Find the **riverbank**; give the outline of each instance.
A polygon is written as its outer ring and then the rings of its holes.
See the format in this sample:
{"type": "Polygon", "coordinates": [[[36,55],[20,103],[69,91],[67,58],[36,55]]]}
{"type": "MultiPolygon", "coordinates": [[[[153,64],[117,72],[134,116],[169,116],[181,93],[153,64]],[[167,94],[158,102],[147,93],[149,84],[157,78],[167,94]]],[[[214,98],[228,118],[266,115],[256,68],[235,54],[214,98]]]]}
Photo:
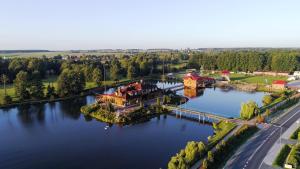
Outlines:
{"type": "Polygon", "coordinates": [[[89,116],[103,122],[105,122],[113,124],[119,124],[126,125],[146,121],[154,117],[163,114],[167,114],[171,112],[169,110],[164,108],[160,105],[153,105],[146,107],[142,106],[134,108],[128,108],[128,111],[119,112],[119,111],[114,109],[114,107],[110,104],[103,104],[93,103],[95,104],[88,105],[81,107],[81,111],[85,116],[89,116]]]}
{"type": "MultiPolygon", "coordinates": [[[[87,88],[80,93],[79,95],[74,95],[70,96],[60,97],[59,96],[47,98],[43,98],[39,100],[33,99],[35,100],[27,100],[21,101],[17,99],[14,99],[11,103],[7,104],[1,104],[0,102],[0,108],[8,108],[21,105],[32,104],[48,103],[53,102],[66,100],[73,99],[89,95],[102,92],[106,89],[105,88],[107,89],[120,86],[128,83],[135,82],[141,80],[138,78],[134,78],[136,79],[128,80],[118,81],[108,84],[110,85],[94,86],[90,85],[89,84],[90,88],[87,88]]],[[[152,75],[154,76],[150,76],[143,78],[146,80],[159,80],[159,76],[152,75]]]]}

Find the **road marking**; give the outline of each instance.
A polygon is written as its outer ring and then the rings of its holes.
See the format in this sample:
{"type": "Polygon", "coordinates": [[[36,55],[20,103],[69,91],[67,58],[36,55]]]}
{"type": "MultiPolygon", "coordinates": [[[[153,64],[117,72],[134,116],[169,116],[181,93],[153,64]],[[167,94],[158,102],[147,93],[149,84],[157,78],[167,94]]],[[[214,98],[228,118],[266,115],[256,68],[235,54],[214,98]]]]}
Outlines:
{"type": "Polygon", "coordinates": [[[248,159],[246,162],[246,165],[243,167],[247,167],[248,162],[253,158],[256,153],[265,143],[275,132],[275,131],[279,130],[277,128],[272,132],[271,133],[265,140],[264,138],[264,142],[263,140],[262,144],[258,145],[260,146],[258,147],[257,148],[248,159]]]}
{"type": "MultiPolygon", "coordinates": [[[[288,121],[300,112],[300,110],[298,111],[297,111],[283,123],[279,126],[282,127],[286,122],[287,124],[287,120],[288,121]]],[[[259,166],[259,169],[260,169],[264,161],[264,159],[263,159],[259,166]]],[[[281,137],[280,137],[276,140],[281,139],[281,137]]],[[[282,132],[281,134],[283,134],[282,132]]],[[[278,129],[278,128],[277,127],[277,129],[278,129]]],[[[274,131],[273,130],[273,132],[274,132],[274,131]]]]}
{"type": "Polygon", "coordinates": [[[295,113],[290,117],[283,123],[279,126],[282,127],[286,122],[287,124],[287,120],[288,121],[300,112],[300,110],[295,113]]]}

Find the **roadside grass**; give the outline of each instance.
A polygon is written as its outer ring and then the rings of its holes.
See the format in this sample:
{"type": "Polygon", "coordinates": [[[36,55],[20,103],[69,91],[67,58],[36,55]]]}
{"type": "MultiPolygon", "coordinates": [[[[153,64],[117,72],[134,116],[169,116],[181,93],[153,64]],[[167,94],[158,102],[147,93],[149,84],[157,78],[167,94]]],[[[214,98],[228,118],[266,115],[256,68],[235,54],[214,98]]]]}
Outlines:
{"type": "Polygon", "coordinates": [[[208,163],[212,166],[209,166],[209,168],[219,169],[224,168],[224,167],[229,159],[233,156],[240,147],[250,138],[259,130],[256,126],[252,126],[246,125],[245,124],[240,128],[231,136],[225,142],[225,146],[224,146],[218,151],[213,154],[214,162],[212,163],[208,163]]]}
{"type": "Polygon", "coordinates": [[[284,164],[291,150],[291,147],[288,145],[284,145],[277,156],[276,157],[272,165],[275,167],[283,167],[284,164]]]}
{"type": "Polygon", "coordinates": [[[299,157],[300,149],[300,145],[298,144],[292,146],[290,151],[287,157],[285,162],[288,164],[293,166],[293,168],[299,168],[299,164],[300,156],[299,157]]]}
{"type": "Polygon", "coordinates": [[[279,97],[275,99],[274,99],[270,104],[260,107],[260,112],[263,112],[267,109],[271,108],[277,104],[285,100],[287,98],[283,97],[279,97]]]}
{"type": "Polygon", "coordinates": [[[221,121],[217,124],[217,128],[213,130],[215,131],[213,132],[215,132],[213,136],[212,135],[208,141],[209,142],[208,147],[212,147],[216,144],[222,139],[231,131],[236,127],[236,124],[235,124],[231,122],[225,121],[221,121]]]}
{"type": "Polygon", "coordinates": [[[300,128],[297,128],[292,134],[290,137],[290,139],[294,139],[297,140],[298,138],[298,133],[300,132],[300,128]]]}

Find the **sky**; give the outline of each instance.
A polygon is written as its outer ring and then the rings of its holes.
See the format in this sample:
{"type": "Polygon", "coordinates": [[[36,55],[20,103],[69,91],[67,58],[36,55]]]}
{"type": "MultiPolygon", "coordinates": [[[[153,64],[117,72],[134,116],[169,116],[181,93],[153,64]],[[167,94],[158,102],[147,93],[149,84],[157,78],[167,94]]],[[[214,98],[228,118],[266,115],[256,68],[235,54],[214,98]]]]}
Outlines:
{"type": "Polygon", "coordinates": [[[142,49],[151,48],[170,48],[174,49],[191,48],[219,48],[242,47],[300,47],[300,0],[295,0],[0,0],[0,50],[31,49],[65,50],[78,49],[95,49],[138,48],[142,49]]]}

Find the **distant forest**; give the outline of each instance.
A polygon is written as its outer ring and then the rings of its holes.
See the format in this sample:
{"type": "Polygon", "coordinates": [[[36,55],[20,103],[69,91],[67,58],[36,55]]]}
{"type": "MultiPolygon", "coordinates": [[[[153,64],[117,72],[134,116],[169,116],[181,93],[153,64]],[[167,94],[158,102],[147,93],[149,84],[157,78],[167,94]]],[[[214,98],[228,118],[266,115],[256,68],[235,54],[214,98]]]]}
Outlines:
{"type": "Polygon", "coordinates": [[[175,52],[144,52],[132,55],[127,55],[125,54],[118,57],[114,55],[107,55],[101,56],[87,55],[83,56],[76,60],[68,59],[64,60],[61,56],[49,58],[43,57],[10,58],[6,59],[0,58],[0,75],[4,74],[8,76],[10,83],[14,80],[19,71],[23,70],[29,73],[38,72],[42,78],[44,78],[49,75],[59,75],[66,68],[71,69],[75,66],[80,68],[85,74],[85,79],[89,81],[93,75],[93,68],[99,68],[102,74],[106,71],[107,79],[114,80],[126,77],[130,79],[135,77],[146,76],[152,74],[162,73],[163,64],[165,67],[165,73],[181,71],[190,68],[210,70],[250,71],[266,71],[289,72],[300,70],[300,51],[293,50],[254,51],[234,51],[200,52],[181,51],[175,52]],[[105,66],[106,70],[102,70],[105,66]]]}
{"type": "Polygon", "coordinates": [[[294,70],[299,70],[300,66],[300,52],[296,50],[274,50],[270,51],[266,51],[262,52],[258,51],[232,51],[216,52],[218,53],[213,52],[209,53],[210,52],[196,52],[190,55],[189,60],[189,67],[199,69],[202,65],[205,70],[224,70],[224,69],[232,71],[266,71],[289,72],[296,71],[294,70]]]}

